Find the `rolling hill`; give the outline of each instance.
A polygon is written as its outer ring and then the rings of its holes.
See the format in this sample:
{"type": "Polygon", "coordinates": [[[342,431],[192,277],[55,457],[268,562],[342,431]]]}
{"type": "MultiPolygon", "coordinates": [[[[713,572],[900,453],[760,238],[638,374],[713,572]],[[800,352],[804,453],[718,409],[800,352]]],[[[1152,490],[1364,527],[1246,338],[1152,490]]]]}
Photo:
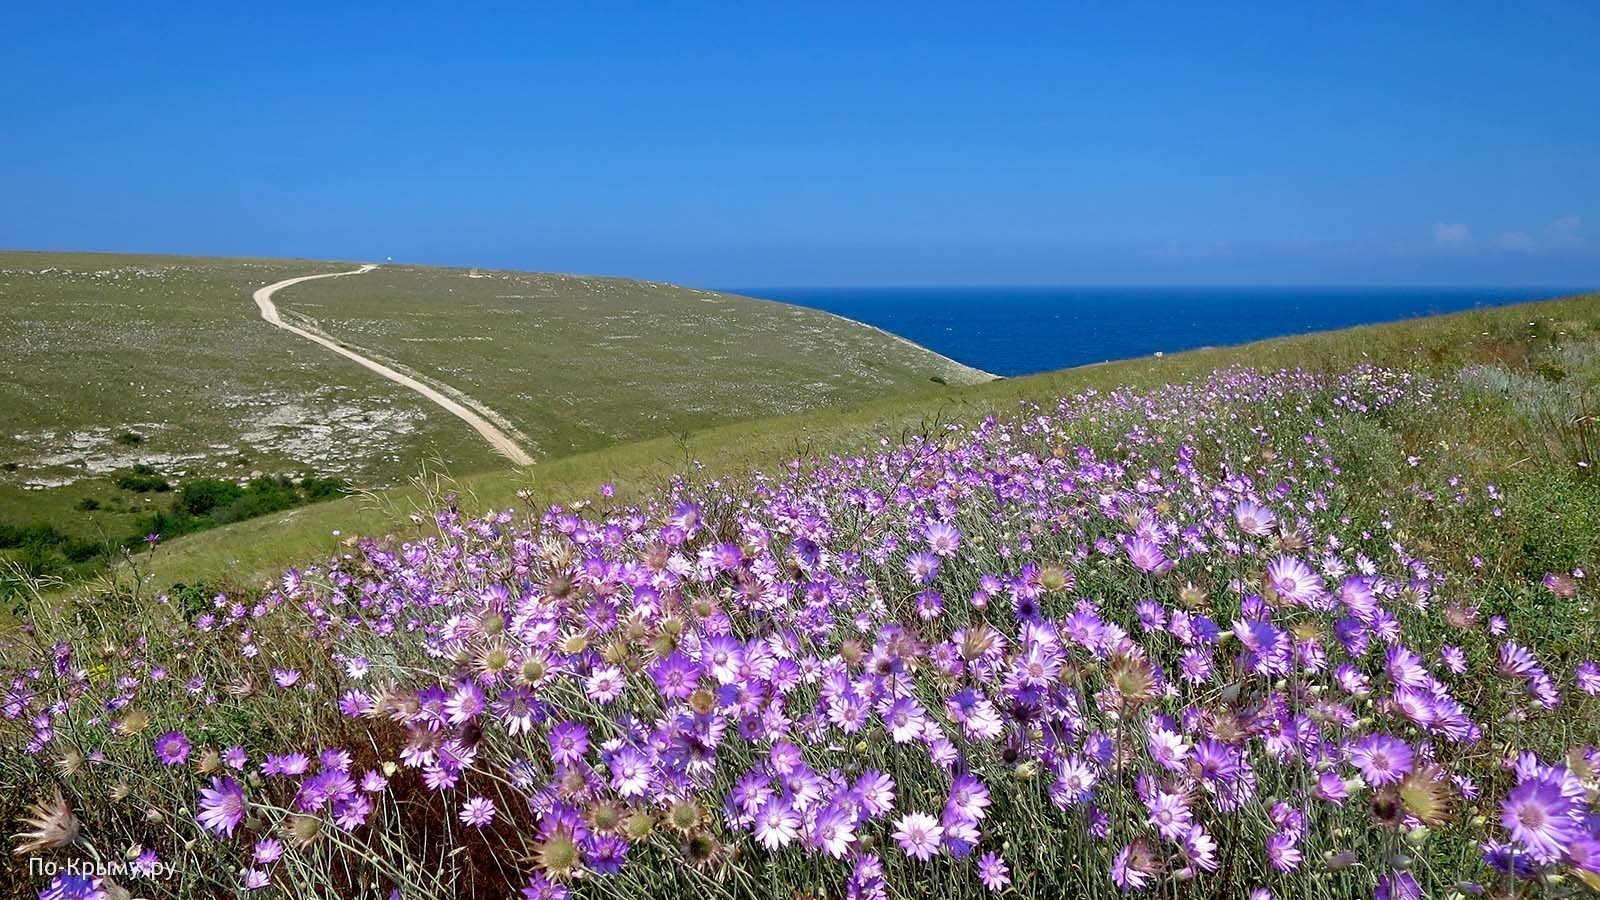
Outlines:
{"type": "MultiPolygon", "coordinates": [[[[31,599],[17,610],[30,627],[0,629],[0,669],[9,685],[0,719],[0,814],[21,820],[24,847],[60,853],[71,842],[145,861],[128,876],[177,896],[212,896],[271,885],[290,896],[768,897],[813,890],[817,896],[1111,896],[1145,885],[1167,895],[1318,897],[1474,896],[1517,878],[1517,896],[1559,896],[1596,887],[1592,806],[1600,730],[1600,645],[1589,575],[1600,565],[1600,427],[1600,299],[1593,295],[1106,365],[732,424],[566,456],[527,467],[304,507],[182,538],[137,554],[111,583],[31,599]]],[[[17,895],[45,878],[12,866],[0,883],[17,895]]]]}
{"type": "MultiPolygon", "coordinates": [[[[792,461],[855,452],[918,434],[936,434],[951,422],[971,423],[989,416],[1007,417],[1080,391],[1161,385],[1231,366],[1335,371],[1370,362],[1457,379],[1469,377],[1487,409],[1482,416],[1458,423],[1470,440],[1496,449],[1475,451],[1479,464],[1558,456],[1569,467],[1600,446],[1600,429],[1592,415],[1600,385],[1600,294],[1552,300],[1110,363],[966,386],[874,399],[830,409],[729,423],[674,437],[662,437],[550,459],[530,471],[503,468],[458,478],[429,477],[403,487],[311,506],[185,538],[164,547],[147,562],[159,582],[256,583],[284,567],[331,552],[355,534],[415,533],[412,518],[448,490],[462,494],[461,507],[479,509],[514,506],[525,496],[534,505],[597,499],[601,483],[615,484],[619,497],[644,495],[674,475],[703,480],[781,469],[792,461]]],[[[1468,453],[1471,443],[1456,445],[1456,452],[1468,453]]]]}
{"type": "MultiPolygon", "coordinates": [[[[106,543],[126,540],[138,527],[172,531],[172,519],[151,518],[186,481],[202,478],[242,484],[257,476],[333,478],[361,491],[398,485],[424,467],[462,475],[500,468],[505,462],[473,429],[429,398],[351,362],[368,358],[493,422],[535,461],[704,429],[735,420],[813,410],[890,395],[981,382],[990,377],[869,327],[817,311],[707,291],[611,278],[397,266],[284,286],[271,298],[282,321],[349,351],[346,357],[263,321],[251,293],[279,280],[352,271],[349,263],[20,252],[0,253],[0,337],[9,351],[0,362],[0,526],[53,528],[70,556],[89,556],[106,543]]],[[[320,491],[279,480],[230,505],[223,520],[314,498],[320,491]]]]}

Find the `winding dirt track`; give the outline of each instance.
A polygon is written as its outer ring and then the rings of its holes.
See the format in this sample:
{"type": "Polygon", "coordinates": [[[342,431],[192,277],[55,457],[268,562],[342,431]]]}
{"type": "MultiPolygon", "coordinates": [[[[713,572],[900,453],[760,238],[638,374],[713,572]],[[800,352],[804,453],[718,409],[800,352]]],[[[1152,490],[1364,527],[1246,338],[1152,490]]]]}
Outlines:
{"type": "Polygon", "coordinates": [[[387,379],[414,391],[468,424],[500,454],[518,466],[532,465],[534,459],[504,432],[476,412],[424,383],[358,353],[324,336],[283,321],[272,298],[276,291],[304,282],[319,279],[363,274],[379,267],[371,263],[350,271],[309,275],[286,279],[256,290],[252,296],[263,320],[279,328],[322,346],[387,379]]]}

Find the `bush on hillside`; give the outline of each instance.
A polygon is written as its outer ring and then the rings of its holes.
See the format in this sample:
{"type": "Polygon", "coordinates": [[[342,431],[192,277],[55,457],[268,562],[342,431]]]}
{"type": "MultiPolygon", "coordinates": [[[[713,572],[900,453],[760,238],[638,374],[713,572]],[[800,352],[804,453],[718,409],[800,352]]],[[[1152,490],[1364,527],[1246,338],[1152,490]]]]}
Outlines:
{"type": "Polygon", "coordinates": [[[172,490],[170,483],[153,468],[147,464],[140,463],[115,474],[112,481],[117,487],[136,493],[165,492],[172,490]]]}

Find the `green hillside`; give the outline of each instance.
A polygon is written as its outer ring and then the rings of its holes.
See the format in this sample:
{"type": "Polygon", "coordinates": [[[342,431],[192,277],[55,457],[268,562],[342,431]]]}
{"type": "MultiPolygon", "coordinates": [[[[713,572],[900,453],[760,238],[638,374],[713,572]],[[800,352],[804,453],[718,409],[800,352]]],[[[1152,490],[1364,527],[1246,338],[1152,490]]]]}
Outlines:
{"type": "MultiPolygon", "coordinates": [[[[251,292],[285,278],[351,270],[349,263],[17,252],[0,254],[0,426],[0,555],[22,556],[31,569],[57,572],[91,570],[110,546],[136,539],[146,530],[174,535],[313,502],[339,486],[359,491],[397,486],[426,466],[459,474],[499,469],[505,464],[471,428],[417,393],[261,319],[251,292]],[[199,482],[179,506],[170,499],[199,482]]],[[[482,411],[537,460],[699,430],[739,419],[784,414],[987,380],[988,376],[871,328],[812,310],[704,291],[617,279],[385,265],[368,274],[308,282],[283,289],[273,297],[285,322],[304,326],[482,411]]]]}
{"type": "MultiPolygon", "coordinates": [[[[135,553],[111,584],[34,597],[14,610],[30,627],[0,629],[0,668],[9,686],[0,723],[0,815],[21,820],[24,846],[144,858],[129,880],[183,898],[271,886],[288,896],[589,898],[851,896],[852,885],[895,885],[893,897],[1103,897],[1158,883],[1151,896],[1471,897],[1518,877],[1517,897],[1576,897],[1599,885],[1591,811],[1600,754],[1600,641],[1591,583],[1599,563],[1600,299],[1594,295],[1114,364],[740,423],[548,460],[534,466],[262,515],[135,553]]],[[[11,866],[0,890],[20,895],[45,879],[11,866]]]]}
{"type": "Polygon", "coordinates": [[[1552,300],[1125,361],[865,402],[846,407],[736,423],[549,460],[526,472],[502,470],[448,479],[434,471],[416,485],[304,508],[182,539],[162,547],[145,564],[156,581],[255,583],[290,564],[322,556],[353,534],[411,533],[418,529],[410,517],[429,508],[429,494],[458,491],[463,509],[516,506],[520,491],[536,505],[596,498],[601,483],[613,483],[622,497],[647,493],[667,477],[682,473],[701,480],[759,469],[775,470],[793,459],[857,451],[914,434],[937,434],[944,422],[970,423],[989,415],[1015,416],[1023,404],[1045,404],[1082,390],[1156,386],[1231,366],[1337,371],[1367,361],[1452,378],[1468,377],[1484,406],[1480,416],[1455,422],[1456,438],[1483,444],[1468,461],[1475,466],[1504,467],[1524,458],[1592,459],[1600,434],[1590,414],[1600,403],[1600,294],[1552,300]]]}

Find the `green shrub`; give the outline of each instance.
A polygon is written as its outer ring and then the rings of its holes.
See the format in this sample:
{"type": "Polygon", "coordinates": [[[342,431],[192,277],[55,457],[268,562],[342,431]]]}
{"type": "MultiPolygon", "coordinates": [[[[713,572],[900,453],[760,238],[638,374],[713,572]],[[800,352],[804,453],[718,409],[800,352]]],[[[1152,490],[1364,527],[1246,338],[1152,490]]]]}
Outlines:
{"type": "Polygon", "coordinates": [[[288,509],[301,504],[302,498],[291,479],[281,476],[261,476],[251,480],[238,496],[226,505],[212,511],[211,518],[218,524],[239,521],[288,509]]]}
{"type": "Polygon", "coordinates": [[[175,508],[193,516],[206,516],[219,507],[225,506],[235,501],[245,493],[244,488],[232,482],[214,478],[202,478],[188,480],[180,487],[174,502],[175,508]]]}
{"type": "Polygon", "coordinates": [[[134,465],[131,469],[120,471],[114,476],[113,481],[119,488],[137,493],[166,492],[171,490],[171,484],[151,466],[142,463],[134,465]]]}
{"type": "Polygon", "coordinates": [[[33,546],[54,546],[67,540],[66,536],[53,526],[44,522],[27,525],[0,524],[0,549],[12,549],[33,546]]]}
{"type": "Polygon", "coordinates": [[[350,492],[350,483],[344,479],[333,477],[320,477],[313,475],[305,475],[299,483],[299,487],[305,498],[306,502],[311,503],[334,499],[346,495],[350,492]]]}

